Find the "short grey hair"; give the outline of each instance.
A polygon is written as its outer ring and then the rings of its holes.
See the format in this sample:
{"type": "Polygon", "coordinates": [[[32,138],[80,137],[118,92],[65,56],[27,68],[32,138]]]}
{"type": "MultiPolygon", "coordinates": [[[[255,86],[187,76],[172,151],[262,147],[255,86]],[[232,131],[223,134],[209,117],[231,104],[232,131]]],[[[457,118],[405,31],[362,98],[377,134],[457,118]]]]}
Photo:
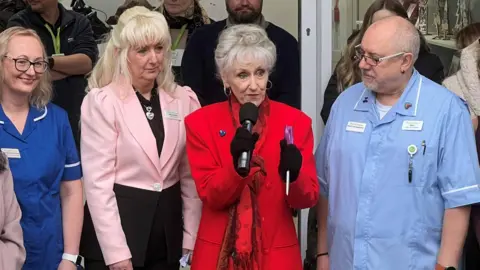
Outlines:
{"type": "Polygon", "coordinates": [[[400,51],[408,53],[412,53],[414,63],[418,58],[420,47],[420,35],[418,31],[412,23],[408,22],[408,23],[397,25],[395,32],[396,41],[396,45],[400,51]]]}
{"type": "Polygon", "coordinates": [[[265,63],[265,69],[270,73],[275,65],[277,55],[276,54],[276,48],[273,42],[269,39],[265,30],[259,26],[250,24],[241,24],[227,27],[220,35],[215,52],[215,60],[218,72],[220,76],[231,70],[235,64],[243,59],[254,59],[265,63]]]}

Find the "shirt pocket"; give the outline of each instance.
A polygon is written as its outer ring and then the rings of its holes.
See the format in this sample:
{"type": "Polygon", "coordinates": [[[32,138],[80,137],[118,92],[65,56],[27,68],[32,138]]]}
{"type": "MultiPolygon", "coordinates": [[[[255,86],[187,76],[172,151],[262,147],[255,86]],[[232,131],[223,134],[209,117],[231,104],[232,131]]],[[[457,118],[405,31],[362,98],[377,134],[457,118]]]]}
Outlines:
{"type": "Polygon", "coordinates": [[[386,184],[390,186],[411,187],[423,187],[427,184],[428,177],[432,172],[432,167],[434,164],[435,156],[433,152],[433,147],[429,147],[423,140],[412,138],[409,140],[400,140],[394,143],[395,145],[385,152],[385,159],[390,160],[381,165],[387,167],[383,170],[384,174],[382,179],[386,179],[386,184]]]}

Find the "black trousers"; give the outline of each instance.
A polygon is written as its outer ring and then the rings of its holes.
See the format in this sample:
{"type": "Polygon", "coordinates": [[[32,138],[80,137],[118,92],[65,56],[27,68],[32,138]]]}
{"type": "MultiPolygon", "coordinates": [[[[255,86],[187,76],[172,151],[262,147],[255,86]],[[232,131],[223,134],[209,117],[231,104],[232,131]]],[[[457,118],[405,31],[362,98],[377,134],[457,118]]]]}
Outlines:
{"type": "MultiPolygon", "coordinates": [[[[179,270],[179,260],[181,256],[183,232],[182,207],[180,185],[176,184],[160,193],[140,190],[125,186],[115,185],[114,190],[116,194],[120,215],[122,219],[122,226],[127,237],[127,241],[133,257],[132,261],[135,270],[179,270]],[[148,224],[152,225],[147,227],[137,225],[148,224]],[[144,250],[139,254],[139,249],[144,250]],[[145,239],[140,242],[137,241],[140,239],[145,239]]],[[[98,242],[95,238],[95,245],[92,244],[93,240],[81,241],[81,249],[85,255],[85,270],[105,270],[109,269],[104,260],[99,249],[98,242]],[[89,255],[88,252],[94,252],[89,255]]],[[[83,234],[90,236],[95,235],[89,216],[88,211],[85,220],[89,220],[90,233],[86,233],[84,229],[83,234]]]]}
{"type": "MultiPolygon", "coordinates": [[[[157,206],[150,234],[147,250],[146,252],[145,265],[144,267],[134,267],[135,270],[179,270],[180,267],[179,262],[169,263],[167,257],[167,252],[166,235],[164,223],[161,219],[166,217],[164,217],[160,206],[157,206]]],[[[106,265],[104,261],[90,260],[86,258],[85,261],[85,270],[106,270],[110,269],[106,265]]]]}

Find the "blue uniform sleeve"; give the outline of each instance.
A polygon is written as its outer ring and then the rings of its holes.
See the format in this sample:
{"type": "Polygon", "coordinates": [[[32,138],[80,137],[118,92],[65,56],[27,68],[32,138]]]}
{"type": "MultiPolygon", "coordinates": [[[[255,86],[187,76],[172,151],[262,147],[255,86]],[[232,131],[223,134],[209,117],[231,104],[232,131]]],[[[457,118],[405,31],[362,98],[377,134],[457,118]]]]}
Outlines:
{"type": "Polygon", "coordinates": [[[328,197],[328,175],[329,177],[328,168],[329,168],[328,164],[329,150],[328,152],[329,146],[330,137],[332,126],[334,121],[335,109],[336,106],[334,105],[331,110],[330,116],[328,120],[319,145],[316,150],[315,154],[316,168],[317,172],[317,176],[320,186],[320,192],[323,197],[328,197]]]}
{"type": "Polygon", "coordinates": [[[62,133],[63,139],[63,148],[66,152],[65,167],[62,179],[64,181],[77,180],[82,178],[82,173],[80,161],[78,154],[71,127],[67,115],[64,111],[64,116],[62,122],[63,127],[62,129],[63,135],[62,133]]]}
{"type": "Polygon", "coordinates": [[[446,209],[469,205],[480,202],[480,191],[479,187],[480,181],[480,172],[473,129],[470,116],[467,108],[458,97],[454,97],[451,102],[449,111],[443,124],[443,129],[439,144],[438,180],[439,186],[443,197],[446,209]]]}

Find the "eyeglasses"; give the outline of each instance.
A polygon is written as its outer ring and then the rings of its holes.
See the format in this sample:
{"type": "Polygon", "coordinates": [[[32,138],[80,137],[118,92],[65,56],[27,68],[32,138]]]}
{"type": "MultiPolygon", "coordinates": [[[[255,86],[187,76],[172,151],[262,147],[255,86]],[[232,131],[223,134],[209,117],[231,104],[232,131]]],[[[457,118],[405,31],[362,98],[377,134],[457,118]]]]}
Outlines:
{"type": "Polygon", "coordinates": [[[362,61],[362,57],[368,65],[373,66],[377,66],[380,62],[396,57],[400,56],[405,54],[405,52],[401,52],[387,56],[383,57],[367,56],[361,47],[361,43],[355,46],[355,54],[356,60],[362,61]]]}
{"type": "Polygon", "coordinates": [[[14,61],[16,69],[21,72],[25,72],[31,67],[29,66],[33,66],[35,73],[40,74],[44,73],[47,70],[48,66],[48,62],[41,60],[33,62],[27,59],[23,58],[13,58],[9,56],[5,55],[4,57],[13,61],[14,61]]]}

